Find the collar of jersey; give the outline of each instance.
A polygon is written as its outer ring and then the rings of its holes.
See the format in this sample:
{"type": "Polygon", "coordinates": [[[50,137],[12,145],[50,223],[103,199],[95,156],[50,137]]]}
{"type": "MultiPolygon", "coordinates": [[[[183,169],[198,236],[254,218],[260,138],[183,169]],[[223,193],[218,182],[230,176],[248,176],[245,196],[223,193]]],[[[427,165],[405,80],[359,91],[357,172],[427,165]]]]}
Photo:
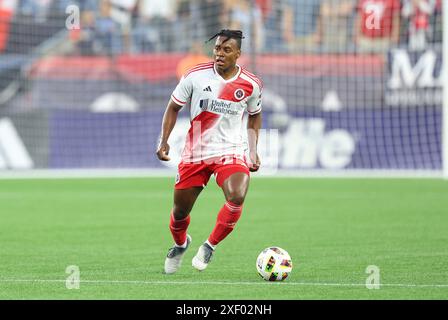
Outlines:
{"type": "Polygon", "coordinates": [[[220,80],[226,83],[228,83],[233,81],[237,79],[241,73],[241,68],[237,63],[236,66],[238,67],[238,71],[235,76],[227,80],[226,80],[217,72],[215,64],[214,63],[213,68],[215,73],[218,78],[220,78],[220,80]]]}

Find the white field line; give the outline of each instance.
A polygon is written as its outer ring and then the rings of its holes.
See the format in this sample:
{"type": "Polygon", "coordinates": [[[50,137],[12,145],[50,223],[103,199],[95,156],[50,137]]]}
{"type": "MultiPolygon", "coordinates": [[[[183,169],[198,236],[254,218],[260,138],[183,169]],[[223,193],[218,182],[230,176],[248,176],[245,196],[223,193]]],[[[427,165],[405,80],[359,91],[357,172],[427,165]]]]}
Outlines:
{"type": "MultiPolygon", "coordinates": [[[[287,281],[281,282],[266,282],[262,281],[256,282],[243,282],[221,281],[151,281],[129,280],[84,280],[80,279],[79,284],[102,284],[109,285],[107,284],[124,285],[220,285],[243,286],[275,285],[298,286],[322,286],[345,287],[366,287],[366,283],[331,283],[309,282],[291,282],[287,281]]],[[[48,279],[0,279],[0,283],[66,283],[68,280],[48,279]]],[[[380,287],[395,287],[418,288],[448,288],[448,284],[401,284],[397,283],[395,284],[392,283],[388,284],[379,284],[380,287]]]]}

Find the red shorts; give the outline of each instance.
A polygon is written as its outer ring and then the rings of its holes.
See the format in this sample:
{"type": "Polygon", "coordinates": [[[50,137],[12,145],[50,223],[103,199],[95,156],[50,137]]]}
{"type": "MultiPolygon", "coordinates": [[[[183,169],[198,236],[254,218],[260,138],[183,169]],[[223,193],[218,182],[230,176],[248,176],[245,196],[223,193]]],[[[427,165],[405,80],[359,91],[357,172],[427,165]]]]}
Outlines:
{"type": "Polygon", "coordinates": [[[221,187],[224,182],[228,177],[237,172],[242,172],[250,176],[250,173],[246,161],[238,158],[227,158],[224,157],[220,158],[209,159],[198,162],[186,163],[182,161],[178,166],[178,173],[176,177],[175,189],[187,189],[193,187],[206,187],[211,175],[214,174],[216,179],[217,184],[221,187]]]}

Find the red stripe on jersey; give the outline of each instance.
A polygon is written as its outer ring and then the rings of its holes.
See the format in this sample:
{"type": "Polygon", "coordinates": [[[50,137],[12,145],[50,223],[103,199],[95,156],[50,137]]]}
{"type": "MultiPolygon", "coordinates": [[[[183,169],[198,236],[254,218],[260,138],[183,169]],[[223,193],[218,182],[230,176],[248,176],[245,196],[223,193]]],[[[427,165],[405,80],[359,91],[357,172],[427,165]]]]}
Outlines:
{"type": "Polygon", "coordinates": [[[214,63],[213,61],[209,61],[211,62],[201,63],[196,65],[190,68],[188,71],[195,70],[193,69],[201,68],[207,66],[213,65],[214,63]]]}
{"type": "Polygon", "coordinates": [[[236,80],[226,84],[222,89],[218,97],[220,99],[235,102],[239,102],[245,98],[249,97],[252,93],[254,88],[253,89],[253,84],[246,80],[240,77],[239,76],[236,80]],[[241,90],[244,91],[244,96],[241,91],[241,90]]]}
{"type": "Polygon", "coordinates": [[[209,129],[215,124],[217,119],[220,118],[220,115],[211,112],[205,111],[203,111],[191,121],[191,123],[196,122],[200,122],[201,124],[201,133],[204,133],[209,129]]]}
{"type": "Polygon", "coordinates": [[[242,70],[245,74],[249,76],[258,82],[262,83],[261,82],[261,79],[260,79],[254,74],[248,71],[247,69],[243,68],[242,70]]]}
{"type": "Polygon", "coordinates": [[[186,72],[189,72],[194,71],[194,70],[206,67],[210,67],[214,65],[214,62],[208,62],[210,63],[205,63],[199,64],[193,67],[186,72]]]}
{"type": "Polygon", "coordinates": [[[192,70],[186,74],[185,74],[184,78],[188,77],[191,74],[195,72],[196,72],[204,70],[212,69],[214,67],[212,66],[210,67],[205,67],[192,70]]]}
{"type": "Polygon", "coordinates": [[[261,111],[261,107],[256,110],[252,112],[250,112],[248,111],[249,116],[250,115],[254,115],[260,112],[261,111]]]}
{"type": "Polygon", "coordinates": [[[187,71],[185,75],[184,74],[184,78],[188,76],[190,74],[197,71],[202,70],[208,69],[213,67],[214,66],[214,62],[208,62],[210,63],[205,63],[199,64],[187,71]]]}
{"type": "Polygon", "coordinates": [[[251,79],[256,82],[260,89],[260,91],[263,87],[263,84],[261,80],[257,77],[252,74],[247,72],[248,71],[243,70],[242,72],[243,74],[251,79]]]}
{"type": "Polygon", "coordinates": [[[263,88],[263,84],[261,80],[262,79],[260,79],[253,74],[244,69],[243,68],[242,73],[247,76],[258,84],[261,90],[263,88]]]}
{"type": "MultiPolygon", "coordinates": [[[[186,144],[184,149],[188,150],[188,155],[192,157],[193,152],[198,153],[202,151],[201,148],[207,141],[201,141],[206,132],[214,126],[217,122],[220,117],[218,114],[212,113],[207,111],[203,111],[191,121],[191,125],[188,132],[186,144]]],[[[199,154],[195,155],[196,157],[201,155],[199,154]]]]}
{"type": "Polygon", "coordinates": [[[183,106],[183,105],[187,103],[185,102],[183,102],[175,97],[173,94],[172,96],[171,96],[174,102],[179,105],[183,106]]]}
{"type": "Polygon", "coordinates": [[[200,67],[208,65],[214,65],[214,61],[210,61],[208,62],[202,63],[195,65],[197,66],[192,67],[192,69],[199,67],[200,67]]]}

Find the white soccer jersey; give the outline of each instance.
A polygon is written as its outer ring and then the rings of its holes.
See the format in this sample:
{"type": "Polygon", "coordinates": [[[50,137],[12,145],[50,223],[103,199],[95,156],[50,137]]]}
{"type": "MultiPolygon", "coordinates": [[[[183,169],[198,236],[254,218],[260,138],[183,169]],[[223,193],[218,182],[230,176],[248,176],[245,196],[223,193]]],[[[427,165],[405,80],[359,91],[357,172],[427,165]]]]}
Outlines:
{"type": "Polygon", "coordinates": [[[243,156],[247,147],[246,135],[244,131],[248,129],[243,127],[243,118],[245,110],[251,115],[261,112],[262,106],[261,101],[262,83],[257,77],[238,65],[238,73],[232,78],[228,80],[223,79],[215,69],[214,62],[197,65],[184,75],[172,94],[172,99],[176,104],[183,106],[190,102],[190,115],[191,125],[186,140],[186,144],[182,154],[182,162],[196,162],[211,158],[231,155],[239,157],[243,156]]]}

